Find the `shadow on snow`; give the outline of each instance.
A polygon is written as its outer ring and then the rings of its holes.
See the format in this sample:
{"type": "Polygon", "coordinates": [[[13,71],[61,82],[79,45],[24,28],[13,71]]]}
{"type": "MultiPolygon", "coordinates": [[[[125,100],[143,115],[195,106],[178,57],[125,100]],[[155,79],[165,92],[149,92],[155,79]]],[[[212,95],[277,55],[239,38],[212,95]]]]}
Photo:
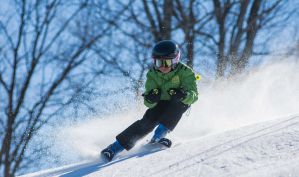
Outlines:
{"type": "Polygon", "coordinates": [[[121,157],[112,161],[107,163],[102,161],[98,162],[95,164],[89,165],[85,167],[74,170],[65,174],[61,175],[61,177],[65,177],[82,176],[87,175],[97,171],[100,171],[101,169],[112,165],[126,160],[132,158],[138,158],[146,156],[160,151],[165,150],[160,148],[159,149],[155,149],[148,151],[142,151],[142,149],[133,154],[123,157],[121,157]]]}

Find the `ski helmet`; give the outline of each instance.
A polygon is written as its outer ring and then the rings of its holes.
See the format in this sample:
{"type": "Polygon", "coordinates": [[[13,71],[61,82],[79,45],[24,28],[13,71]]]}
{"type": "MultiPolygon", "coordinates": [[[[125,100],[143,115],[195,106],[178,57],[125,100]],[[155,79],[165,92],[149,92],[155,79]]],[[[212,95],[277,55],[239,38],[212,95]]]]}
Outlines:
{"type": "Polygon", "coordinates": [[[180,50],[177,43],[171,40],[164,40],[159,42],[154,46],[154,47],[152,51],[152,57],[154,60],[155,66],[159,68],[159,67],[164,66],[169,67],[173,67],[179,62],[180,58],[180,50]]]}

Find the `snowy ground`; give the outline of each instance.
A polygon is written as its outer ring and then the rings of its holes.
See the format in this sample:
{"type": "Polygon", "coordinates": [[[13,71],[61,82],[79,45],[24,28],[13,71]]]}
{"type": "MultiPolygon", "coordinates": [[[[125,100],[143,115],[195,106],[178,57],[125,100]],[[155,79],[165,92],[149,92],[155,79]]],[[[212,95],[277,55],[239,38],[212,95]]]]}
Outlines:
{"type": "Polygon", "coordinates": [[[227,131],[222,133],[212,134],[196,139],[190,139],[184,142],[176,139],[172,148],[155,152],[145,152],[140,150],[140,147],[136,147],[133,151],[123,153],[111,163],[104,164],[99,160],[57,168],[25,175],[26,177],[41,176],[61,176],[65,177],[82,176],[95,176],[99,177],[118,176],[136,176],[140,177],[144,176],[163,177],[167,176],[176,177],[186,176],[219,177],[299,177],[299,115],[295,115],[284,118],[251,125],[227,131]]]}
{"type": "Polygon", "coordinates": [[[199,99],[183,117],[176,129],[169,136],[174,142],[174,147],[169,149],[155,152],[142,151],[139,145],[130,152],[124,152],[111,163],[104,164],[98,159],[100,150],[113,142],[116,135],[143,115],[145,107],[129,109],[118,114],[114,113],[116,108],[108,110],[113,114],[109,117],[107,116],[65,124],[46,131],[40,135],[41,143],[46,142],[53,146],[43,160],[47,163],[43,169],[47,170],[24,175],[28,177],[35,176],[62,176],[66,177],[79,176],[101,176],[105,177],[118,176],[140,177],[145,176],[162,177],[171,176],[230,177],[299,177],[299,108],[299,62],[279,62],[259,68],[238,79],[206,84],[199,83],[199,99]],[[48,169],[47,164],[60,168],[48,169]],[[60,164],[73,164],[68,166],[64,166],[60,164]]]}

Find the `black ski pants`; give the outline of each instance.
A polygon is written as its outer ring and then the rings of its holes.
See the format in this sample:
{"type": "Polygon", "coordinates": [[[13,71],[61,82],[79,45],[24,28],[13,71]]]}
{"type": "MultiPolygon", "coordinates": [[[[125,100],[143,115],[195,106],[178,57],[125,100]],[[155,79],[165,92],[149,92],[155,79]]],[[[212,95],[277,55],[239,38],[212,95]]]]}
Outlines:
{"type": "Polygon", "coordinates": [[[160,100],[156,106],[146,111],[142,119],[138,120],[131,125],[126,129],[118,135],[115,137],[126,150],[130,150],[135,144],[136,142],[145,136],[152,131],[157,125],[161,123],[162,124],[171,131],[174,129],[181,118],[183,114],[189,107],[189,106],[184,104],[180,102],[168,100],[160,100]]]}

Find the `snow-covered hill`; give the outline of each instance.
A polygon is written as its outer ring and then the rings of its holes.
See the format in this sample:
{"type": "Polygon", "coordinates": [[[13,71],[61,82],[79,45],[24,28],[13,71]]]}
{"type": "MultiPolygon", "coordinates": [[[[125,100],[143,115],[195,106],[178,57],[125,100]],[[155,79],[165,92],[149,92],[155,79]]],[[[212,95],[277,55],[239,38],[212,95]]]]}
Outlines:
{"type": "MultiPolygon", "coordinates": [[[[141,149],[141,144],[152,135],[148,136],[130,152],[124,152],[111,163],[103,164],[99,159],[99,151],[112,142],[117,134],[143,115],[145,107],[133,105],[129,109],[125,109],[116,114],[116,108],[107,111],[112,115],[74,121],[66,122],[58,126],[52,127],[39,134],[39,143],[45,143],[52,146],[46,153],[36,170],[43,169],[49,170],[24,175],[29,176],[119,176],[139,177],[144,176],[167,176],[234,177],[299,177],[299,106],[299,62],[282,61],[257,68],[238,78],[205,84],[205,80],[199,84],[199,99],[184,116],[174,131],[168,137],[174,141],[174,146],[170,149],[154,152],[146,152],[141,149]],[[60,168],[49,169],[49,166],[60,168]],[[62,166],[68,164],[73,165],[62,166]]],[[[133,102],[126,97],[120,97],[129,102],[133,102]]]]}
{"type": "Polygon", "coordinates": [[[221,133],[209,135],[196,139],[189,139],[188,141],[174,140],[175,144],[172,148],[155,152],[149,152],[141,151],[140,145],[130,152],[124,152],[113,161],[109,163],[105,164],[98,160],[48,170],[25,175],[26,177],[41,176],[61,176],[65,177],[82,176],[95,176],[100,177],[121,176],[140,177],[144,176],[163,177],[167,176],[176,177],[184,176],[189,177],[193,176],[212,177],[286,177],[290,176],[295,177],[299,176],[299,115],[294,115],[288,117],[242,127],[221,133]]]}

